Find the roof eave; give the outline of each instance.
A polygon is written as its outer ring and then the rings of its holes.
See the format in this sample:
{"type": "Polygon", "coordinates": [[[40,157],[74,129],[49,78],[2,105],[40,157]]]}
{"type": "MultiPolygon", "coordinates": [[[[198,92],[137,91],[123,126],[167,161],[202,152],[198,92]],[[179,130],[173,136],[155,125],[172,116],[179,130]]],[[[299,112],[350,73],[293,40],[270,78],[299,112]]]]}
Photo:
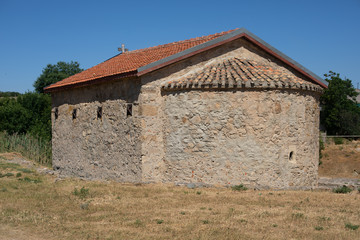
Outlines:
{"type": "Polygon", "coordinates": [[[52,93],[61,91],[74,88],[83,87],[98,84],[105,82],[113,81],[125,78],[133,77],[137,77],[137,70],[128,72],[125,73],[112,75],[94,79],[89,81],[75,82],[77,83],[62,85],[54,87],[51,86],[57,84],[55,83],[50,85],[44,88],[44,92],[47,93],[52,93]]]}

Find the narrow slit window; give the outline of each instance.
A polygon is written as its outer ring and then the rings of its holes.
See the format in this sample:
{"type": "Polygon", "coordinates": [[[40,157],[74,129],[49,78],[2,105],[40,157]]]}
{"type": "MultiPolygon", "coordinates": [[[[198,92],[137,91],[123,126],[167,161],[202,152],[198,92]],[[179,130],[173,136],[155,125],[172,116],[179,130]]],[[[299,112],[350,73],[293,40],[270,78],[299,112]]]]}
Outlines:
{"type": "Polygon", "coordinates": [[[72,118],[73,120],[77,118],[77,109],[73,109],[72,116],[72,118]]]}
{"type": "Polygon", "coordinates": [[[58,119],[58,113],[59,115],[58,111],[58,108],[55,108],[54,114],[55,120],[58,119]]]}
{"type": "Polygon", "coordinates": [[[98,106],[97,113],[97,119],[102,119],[102,117],[103,111],[101,105],[99,108],[98,106]]]}
{"type": "Polygon", "coordinates": [[[127,117],[132,116],[132,104],[130,103],[128,104],[127,105],[127,117]]]}
{"type": "Polygon", "coordinates": [[[289,154],[289,160],[292,161],[294,157],[294,153],[292,150],[289,154]]]}

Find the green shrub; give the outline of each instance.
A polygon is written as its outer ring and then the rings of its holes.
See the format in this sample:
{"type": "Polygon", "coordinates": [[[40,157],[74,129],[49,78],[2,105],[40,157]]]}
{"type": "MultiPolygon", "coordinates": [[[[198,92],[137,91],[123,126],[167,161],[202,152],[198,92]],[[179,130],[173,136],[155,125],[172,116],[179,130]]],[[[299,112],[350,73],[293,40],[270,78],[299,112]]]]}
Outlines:
{"type": "Polygon", "coordinates": [[[324,229],[322,226],[317,226],[316,225],[315,230],[320,231],[324,229]]]}
{"type": "Polygon", "coordinates": [[[24,173],[32,173],[33,171],[29,169],[25,168],[19,168],[18,170],[24,173]]]}
{"type": "Polygon", "coordinates": [[[344,139],[340,137],[336,138],[338,137],[334,138],[333,139],[334,143],[337,145],[342,145],[344,143],[344,139]]]}
{"type": "Polygon", "coordinates": [[[244,191],[248,189],[247,187],[246,187],[242,184],[238,185],[235,185],[231,187],[233,191],[244,191]]]}
{"type": "Polygon", "coordinates": [[[343,187],[340,187],[333,189],[333,192],[336,193],[341,193],[346,194],[344,193],[349,193],[353,190],[345,185],[341,186],[343,187]]]}
{"type": "Polygon", "coordinates": [[[144,224],[138,219],[136,219],[135,224],[134,222],[135,227],[140,227],[144,224]]]}
{"type": "Polygon", "coordinates": [[[161,224],[165,221],[164,220],[160,219],[157,219],[157,224],[161,224]]]}
{"type": "Polygon", "coordinates": [[[87,197],[89,193],[89,189],[82,187],[79,191],[76,187],[73,192],[74,195],[80,197],[78,198],[83,199],[87,197]]]}
{"type": "Polygon", "coordinates": [[[293,218],[297,219],[304,218],[304,214],[302,213],[293,213],[292,215],[292,219],[293,218]]]}
{"type": "Polygon", "coordinates": [[[0,178],[5,177],[10,177],[15,175],[13,173],[9,173],[3,174],[0,173],[0,178]]]}
{"type": "Polygon", "coordinates": [[[357,230],[359,227],[359,225],[354,225],[350,223],[346,223],[345,226],[347,228],[353,230],[357,230]]]}
{"type": "Polygon", "coordinates": [[[24,177],[22,180],[22,178],[18,178],[19,181],[22,181],[32,183],[39,183],[43,182],[39,179],[32,179],[28,177],[24,177]]]}

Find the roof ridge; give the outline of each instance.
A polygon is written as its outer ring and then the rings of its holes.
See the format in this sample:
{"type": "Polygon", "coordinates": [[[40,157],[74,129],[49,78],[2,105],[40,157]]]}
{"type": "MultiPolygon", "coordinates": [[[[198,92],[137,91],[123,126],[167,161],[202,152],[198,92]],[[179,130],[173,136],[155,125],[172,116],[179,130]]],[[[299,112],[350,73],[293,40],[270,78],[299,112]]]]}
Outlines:
{"type": "Polygon", "coordinates": [[[194,42],[209,39],[219,37],[239,29],[240,28],[238,28],[230,30],[204,36],[187,39],[173,42],[168,43],[150,47],[146,48],[138,49],[126,52],[125,53],[125,54],[129,54],[136,53],[152,49],[161,48],[169,46],[191,42],[194,42]]]}

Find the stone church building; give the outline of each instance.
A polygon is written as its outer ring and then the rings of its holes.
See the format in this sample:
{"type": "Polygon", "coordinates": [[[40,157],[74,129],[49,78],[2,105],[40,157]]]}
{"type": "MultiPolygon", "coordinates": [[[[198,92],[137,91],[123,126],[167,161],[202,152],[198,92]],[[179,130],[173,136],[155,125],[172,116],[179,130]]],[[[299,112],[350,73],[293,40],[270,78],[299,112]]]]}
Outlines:
{"type": "Polygon", "coordinates": [[[238,29],[216,34],[138,50],[124,52],[104,62],[45,88],[46,92],[52,95],[53,166],[61,175],[82,177],[88,179],[102,179],[124,182],[150,182],[193,183],[219,185],[233,185],[242,184],[256,188],[309,188],[317,186],[318,164],[319,98],[326,84],[322,79],[245,29],[238,29]]]}

